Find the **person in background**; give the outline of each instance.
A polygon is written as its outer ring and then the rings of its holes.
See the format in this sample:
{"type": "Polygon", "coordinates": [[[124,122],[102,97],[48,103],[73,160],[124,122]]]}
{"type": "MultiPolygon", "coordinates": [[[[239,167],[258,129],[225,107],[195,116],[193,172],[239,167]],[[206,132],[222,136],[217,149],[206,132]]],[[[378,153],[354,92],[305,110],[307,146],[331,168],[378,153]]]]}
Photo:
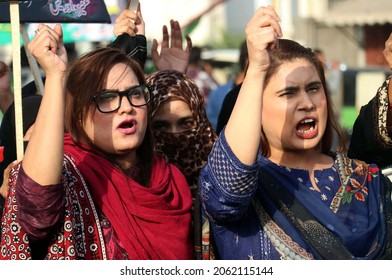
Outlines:
{"type": "Polygon", "coordinates": [[[141,8],[140,3],[136,12],[128,9],[124,9],[116,19],[113,31],[114,37],[115,35],[115,40],[108,45],[108,47],[116,48],[121,50],[127,54],[130,57],[138,62],[142,69],[144,69],[147,56],[147,43],[145,35],[145,22],[142,16],[141,8]]]}
{"type": "MultiPolygon", "coordinates": [[[[3,101],[1,107],[3,115],[0,128],[0,145],[1,149],[0,172],[0,221],[2,216],[4,206],[8,193],[8,180],[11,169],[15,166],[15,162],[17,158],[17,149],[15,119],[14,96],[11,87],[11,80],[10,69],[4,62],[0,61],[0,67],[2,71],[0,69],[0,94],[4,93],[0,98],[3,101]]],[[[36,93],[36,88],[33,80],[22,88],[22,107],[24,108],[22,112],[23,134],[23,140],[24,148],[26,147],[32,132],[42,97],[36,93]]]]}
{"type": "Polygon", "coordinates": [[[199,173],[205,162],[213,144],[216,139],[216,135],[210,123],[207,118],[204,106],[204,97],[200,92],[195,82],[184,73],[174,70],[165,70],[161,71],[157,71],[147,78],[147,84],[153,95],[150,104],[150,117],[154,136],[156,140],[157,151],[166,156],[169,162],[176,164],[186,177],[195,197],[195,193],[198,181],[199,173]]]}
{"type": "Polygon", "coordinates": [[[228,92],[224,98],[221,108],[218,115],[218,118],[216,126],[216,130],[217,134],[221,134],[220,133],[226,125],[229,119],[237,99],[240,90],[243,83],[239,83],[241,84],[236,85],[228,92]]]}
{"type": "MultiPolygon", "coordinates": [[[[386,79],[386,80],[380,87],[374,97],[365,105],[361,107],[359,114],[353,126],[353,130],[349,145],[348,154],[349,157],[357,158],[367,162],[372,162],[377,163],[378,166],[386,170],[392,166],[392,100],[392,88],[391,83],[392,75],[386,79]]],[[[392,68],[392,32],[385,43],[385,47],[383,53],[386,60],[391,70],[392,68]]]]}
{"type": "Polygon", "coordinates": [[[199,188],[204,208],[210,220],[218,259],[390,259],[392,255],[392,219],[391,184],[380,171],[378,166],[347,157],[344,137],[334,114],[324,74],[324,66],[311,50],[291,40],[283,39],[278,17],[272,6],[258,8],[245,30],[249,54],[249,66],[234,108],[228,123],[213,146],[205,168],[201,171],[199,188]],[[339,136],[338,152],[331,151],[335,135],[339,136]]]}
{"type": "MultiPolygon", "coordinates": [[[[0,144],[3,148],[3,159],[0,163],[0,194],[1,192],[0,201],[0,218],[3,211],[4,203],[8,193],[8,179],[10,170],[14,167],[17,156],[15,119],[14,106],[11,104],[4,114],[3,120],[0,129],[0,144]]],[[[37,116],[42,97],[41,95],[30,95],[32,96],[27,96],[22,99],[23,113],[23,136],[24,146],[26,147],[34,127],[34,123],[37,116]]]]}
{"type": "Polygon", "coordinates": [[[11,70],[9,66],[4,62],[0,60],[0,111],[3,115],[12,103],[13,101],[13,93],[11,89],[11,70]]]}
{"type": "Polygon", "coordinates": [[[340,113],[342,104],[341,83],[341,75],[340,66],[337,61],[328,61],[323,50],[319,48],[316,48],[313,50],[319,60],[323,63],[325,70],[325,74],[329,91],[331,96],[331,98],[335,108],[335,113],[338,119],[340,119],[340,113]]]}
{"type": "Polygon", "coordinates": [[[199,88],[202,93],[203,93],[204,97],[205,104],[207,104],[210,92],[217,88],[218,84],[214,79],[211,74],[206,71],[205,64],[201,56],[202,52],[202,48],[196,46],[192,47],[188,66],[186,72],[187,76],[194,80],[196,84],[199,88]]]}
{"type": "Polygon", "coordinates": [[[235,86],[241,84],[244,78],[248,62],[248,57],[246,41],[243,41],[240,46],[240,52],[238,64],[239,68],[239,73],[236,74],[234,78],[229,80],[226,84],[218,86],[216,89],[211,92],[207,102],[206,107],[207,116],[210,122],[215,130],[217,129],[218,117],[221,110],[223,101],[228,92],[235,86]]]}
{"type": "Polygon", "coordinates": [[[192,259],[190,234],[192,201],[189,187],[183,174],[173,165],[168,163],[160,156],[154,153],[153,138],[149,126],[147,105],[150,100],[150,92],[145,84],[144,72],[136,61],[127,57],[123,51],[113,48],[100,48],[79,57],[67,72],[67,56],[62,41],[62,28],[57,24],[53,29],[42,23],[28,47],[46,73],[45,90],[33,132],[23,160],[10,174],[9,202],[6,206],[3,221],[1,259],[30,258],[29,242],[50,239],[46,259],[192,259]],[[19,231],[13,231],[15,223],[20,223],[19,231]]]}
{"type": "MultiPolygon", "coordinates": [[[[151,54],[155,68],[157,71],[171,69],[185,72],[188,66],[192,45],[192,41],[188,34],[185,34],[186,46],[183,50],[183,37],[181,28],[178,21],[174,20],[170,20],[170,34],[166,25],[163,25],[162,30],[162,42],[160,51],[158,51],[159,45],[158,41],[154,38],[151,47],[151,54]]],[[[134,12],[130,10],[126,9],[118,16],[113,32],[117,39],[108,46],[121,49],[130,56],[138,61],[143,68],[144,68],[147,55],[147,43],[145,35],[145,23],[142,16],[140,3],[139,2],[138,13],[138,20],[134,22],[134,12]]]]}
{"type": "Polygon", "coordinates": [[[192,192],[193,203],[194,207],[193,215],[195,259],[209,259],[214,258],[212,245],[209,239],[209,225],[208,221],[201,211],[199,200],[197,197],[197,185],[199,178],[200,171],[205,164],[209,153],[217,137],[210,123],[207,118],[204,105],[204,97],[193,80],[183,73],[175,70],[164,70],[153,73],[147,80],[147,84],[153,94],[150,104],[150,111],[149,111],[152,129],[156,143],[157,152],[163,154],[168,161],[177,166],[185,176],[192,192]]]}
{"type": "Polygon", "coordinates": [[[189,35],[185,33],[186,46],[183,50],[183,37],[181,28],[178,21],[174,20],[170,20],[170,36],[166,25],[163,25],[162,32],[162,42],[161,47],[158,53],[158,43],[156,39],[153,39],[151,50],[151,54],[155,68],[159,71],[166,70],[177,70],[181,72],[186,72],[188,65],[191,53],[192,47],[192,41],[189,35]]]}

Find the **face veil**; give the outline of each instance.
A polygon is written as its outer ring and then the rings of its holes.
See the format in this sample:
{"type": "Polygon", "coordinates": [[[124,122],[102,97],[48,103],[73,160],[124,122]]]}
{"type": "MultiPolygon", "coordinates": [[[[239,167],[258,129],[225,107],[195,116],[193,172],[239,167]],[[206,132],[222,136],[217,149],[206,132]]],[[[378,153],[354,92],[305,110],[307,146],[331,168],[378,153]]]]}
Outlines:
{"type": "Polygon", "coordinates": [[[152,94],[152,99],[149,105],[150,119],[152,119],[157,111],[164,102],[172,98],[183,100],[189,106],[195,121],[195,125],[193,128],[180,133],[172,133],[157,131],[153,131],[157,149],[161,153],[172,163],[178,167],[186,177],[190,186],[196,186],[200,170],[205,165],[208,155],[217,136],[207,118],[204,106],[204,98],[193,80],[192,80],[184,74],[180,72],[172,70],[166,70],[155,73],[146,80],[152,94]]]}

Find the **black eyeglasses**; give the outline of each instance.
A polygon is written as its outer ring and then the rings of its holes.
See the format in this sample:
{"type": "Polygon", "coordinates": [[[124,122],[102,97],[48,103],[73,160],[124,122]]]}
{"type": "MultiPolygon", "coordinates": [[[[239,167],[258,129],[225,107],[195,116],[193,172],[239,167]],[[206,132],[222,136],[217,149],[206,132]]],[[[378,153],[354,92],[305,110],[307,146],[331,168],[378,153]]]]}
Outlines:
{"type": "Polygon", "coordinates": [[[93,96],[93,99],[96,104],[99,111],[103,113],[108,113],[113,112],[119,109],[121,105],[122,97],[125,96],[132,106],[136,107],[140,107],[145,105],[149,103],[151,96],[150,92],[147,86],[144,84],[129,88],[123,91],[111,90],[107,90],[100,92],[93,96]]]}

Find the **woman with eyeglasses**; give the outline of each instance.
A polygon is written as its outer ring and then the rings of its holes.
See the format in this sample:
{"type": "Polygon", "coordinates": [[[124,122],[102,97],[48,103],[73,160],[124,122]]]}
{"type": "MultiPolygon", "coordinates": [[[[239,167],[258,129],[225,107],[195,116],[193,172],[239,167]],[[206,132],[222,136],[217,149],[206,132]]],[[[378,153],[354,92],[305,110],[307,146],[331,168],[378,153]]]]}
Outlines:
{"type": "Polygon", "coordinates": [[[33,133],[22,162],[10,176],[10,199],[5,211],[1,253],[1,259],[25,259],[34,258],[34,252],[30,252],[29,243],[41,242],[47,244],[44,259],[191,259],[192,255],[190,234],[192,201],[189,187],[184,176],[176,166],[167,163],[161,156],[154,153],[152,136],[149,126],[147,105],[150,101],[150,92],[145,84],[144,73],[138,64],[119,50],[112,48],[102,48],[87,53],[74,62],[68,70],[67,54],[62,43],[62,28],[57,24],[53,29],[42,24],[28,48],[46,72],[45,90],[33,133]]]}

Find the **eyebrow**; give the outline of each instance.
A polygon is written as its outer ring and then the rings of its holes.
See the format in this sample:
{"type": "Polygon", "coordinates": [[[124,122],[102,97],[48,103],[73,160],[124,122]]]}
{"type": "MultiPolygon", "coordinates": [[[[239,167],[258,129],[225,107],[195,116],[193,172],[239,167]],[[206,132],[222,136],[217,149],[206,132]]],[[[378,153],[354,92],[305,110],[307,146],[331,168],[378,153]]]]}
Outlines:
{"type": "Polygon", "coordinates": [[[308,87],[318,85],[322,85],[322,82],[320,81],[315,81],[310,83],[306,86],[308,87]]]}
{"type": "Polygon", "coordinates": [[[103,89],[99,92],[124,92],[129,91],[131,90],[139,87],[143,85],[140,84],[139,85],[133,86],[130,87],[125,89],[126,90],[110,89],[103,89]]]}
{"type": "MultiPolygon", "coordinates": [[[[277,93],[281,93],[287,91],[295,91],[299,89],[299,86],[290,86],[286,87],[278,91],[277,92],[277,93]]],[[[315,81],[308,83],[306,86],[306,88],[317,85],[322,85],[322,82],[320,81],[315,81]]]]}
{"type": "MultiPolygon", "coordinates": [[[[181,122],[189,120],[194,120],[193,116],[185,116],[180,118],[175,122],[181,122]]],[[[168,120],[164,119],[156,119],[151,122],[156,123],[160,123],[158,124],[167,123],[171,123],[168,120]]]]}
{"type": "Polygon", "coordinates": [[[152,120],[152,123],[155,124],[169,124],[169,122],[165,120],[152,120]]]}

